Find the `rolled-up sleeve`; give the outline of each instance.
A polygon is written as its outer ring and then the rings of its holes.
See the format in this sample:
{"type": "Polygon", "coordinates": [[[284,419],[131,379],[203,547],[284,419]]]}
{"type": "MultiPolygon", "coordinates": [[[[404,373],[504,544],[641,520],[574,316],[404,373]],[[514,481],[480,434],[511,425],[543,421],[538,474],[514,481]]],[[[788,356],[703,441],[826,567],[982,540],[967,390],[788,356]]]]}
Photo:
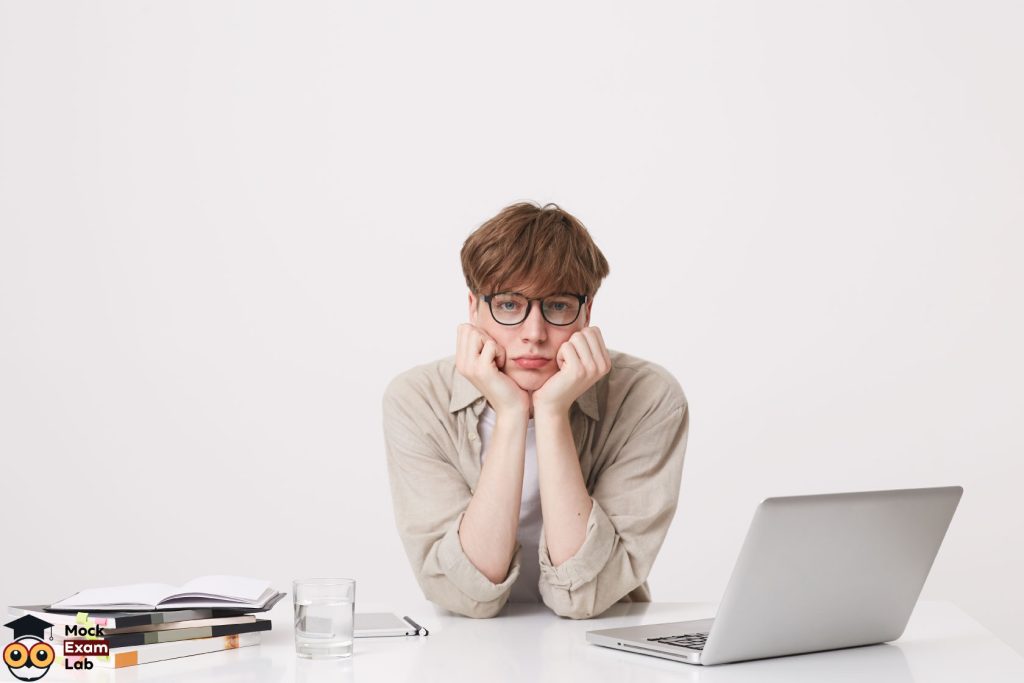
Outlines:
{"type": "Polygon", "coordinates": [[[383,422],[387,461],[395,518],[400,537],[419,584],[426,598],[446,609],[471,617],[491,617],[496,615],[507,601],[520,570],[520,549],[517,545],[507,578],[499,584],[493,583],[477,569],[463,551],[459,537],[459,525],[472,496],[469,486],[449,458],[430,425],[430,408],[405,377],[399,376],[388,387],[383,398],[383,422]]]}
{"type": "Polygon", "coordinates": [[[638,421],[612,461],[599,474],[591,490],[593,505],[588,520],[584,542],[575,554],[557,567],[552,564],[542,531],[539,550],[541,574],[539,588],[543,601],[557,614],[573,618],[589,618],[600,614],[645,582],[667,533],[676,509],[688,432],[688,404],[679,388],[656,405],[638,421]]]}

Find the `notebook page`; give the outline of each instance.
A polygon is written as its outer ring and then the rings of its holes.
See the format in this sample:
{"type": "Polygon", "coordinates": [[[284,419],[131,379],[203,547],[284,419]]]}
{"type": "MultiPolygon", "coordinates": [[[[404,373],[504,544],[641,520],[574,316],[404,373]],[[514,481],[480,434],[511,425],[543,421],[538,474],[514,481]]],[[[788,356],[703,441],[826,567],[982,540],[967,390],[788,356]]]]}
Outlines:
{"type": "Polygon", "coordinates": [[[206,597],[223,597],[250,602],[260,602],[261,597],[272,587],[269,581],[254,578],[226,575],[212,575],[195,578],[175,590],[174,595],[169,597],[192,595],[206,597]]]}
{"type": "Polygon", "coordinates": [[[55,609],[59,609],[64,606],[121,605],[137,605],[154,606],[168,595],[176,592],[179,588],[168,584],[148,583],[88,589],[75,594],[51,606],[55,609]]]}

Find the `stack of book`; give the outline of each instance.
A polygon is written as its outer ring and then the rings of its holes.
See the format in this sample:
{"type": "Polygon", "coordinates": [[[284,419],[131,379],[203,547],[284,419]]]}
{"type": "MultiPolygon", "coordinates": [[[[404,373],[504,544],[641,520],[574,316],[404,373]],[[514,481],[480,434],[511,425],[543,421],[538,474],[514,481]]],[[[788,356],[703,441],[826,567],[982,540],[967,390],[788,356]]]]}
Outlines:
{"type": "Polygon", "coordinates": [[[245,647],[259,644],[262,632],[271,630],[271,620],[257,618],[255,614],[268,611],[285,595],[270,588],[269,582],[239,577],[207,575],[178,587],[161,584],[138,584],[83,591],[49,606],[37,605],[9,607],[12,617],[31,616],[52,624],[52,644],[59,658],[64,652],[64,640],[105,640],[109,649],[108,656],[87,655],[83,657],[67,656],[67,666],[74,668],[76,662],[87,660],[94,666],[102,668],[119,668],[187,656],[245,647]]]}

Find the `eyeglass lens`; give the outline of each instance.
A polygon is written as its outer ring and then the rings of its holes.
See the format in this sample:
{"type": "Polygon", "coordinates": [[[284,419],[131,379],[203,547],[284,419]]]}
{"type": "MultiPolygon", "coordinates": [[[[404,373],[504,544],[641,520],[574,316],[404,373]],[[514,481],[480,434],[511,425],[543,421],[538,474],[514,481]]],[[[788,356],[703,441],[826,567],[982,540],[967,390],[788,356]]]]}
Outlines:
{"type": "MultiPolygon", "coordinates": [[[[526,319],[529,300],[523,295],[512,293],[502,293],[491,296],[490,306],[492,314],[497,322],[508,325],[520,323],[526,319]]],[[[577,297],[569,295],[555,295],[541,300],[543,318],[553,325],[565,325],[574,322],[579,315],[580,303],[577,297]]]]}

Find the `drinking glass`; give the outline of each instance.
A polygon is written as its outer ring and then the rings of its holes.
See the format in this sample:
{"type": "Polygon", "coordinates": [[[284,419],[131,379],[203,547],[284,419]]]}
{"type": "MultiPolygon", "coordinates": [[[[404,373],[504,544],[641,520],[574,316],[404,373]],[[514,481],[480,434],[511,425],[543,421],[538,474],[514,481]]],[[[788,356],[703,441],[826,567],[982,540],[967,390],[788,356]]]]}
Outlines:
{"type": "Polygon", "coordinates": [[[347,658],[353,654],[353,641],[355,590],[354,579],[334,578],[297,579],[293,583],[293,594],[296,654],[300,657],[317,659],[324,658],[347,658]]]}

